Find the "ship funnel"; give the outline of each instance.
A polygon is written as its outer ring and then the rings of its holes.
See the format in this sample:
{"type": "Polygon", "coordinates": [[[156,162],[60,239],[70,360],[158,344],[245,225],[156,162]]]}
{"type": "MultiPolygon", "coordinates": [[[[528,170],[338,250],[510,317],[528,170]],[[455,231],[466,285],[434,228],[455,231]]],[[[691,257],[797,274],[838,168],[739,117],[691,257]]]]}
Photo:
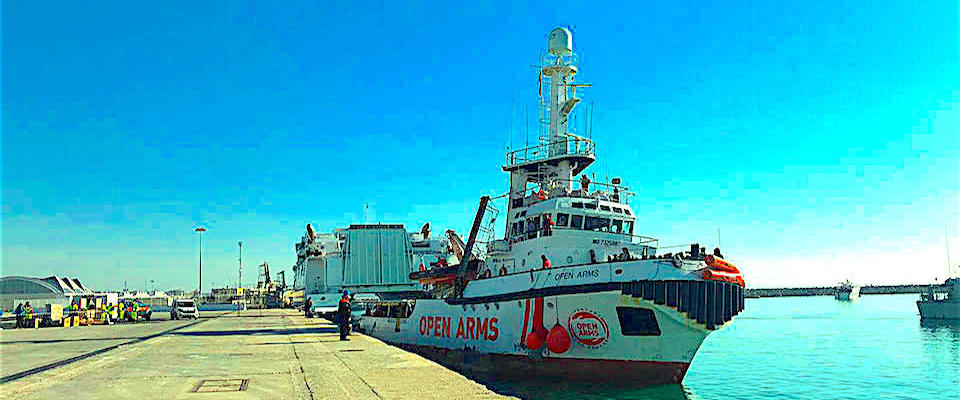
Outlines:
{"type": "Polygon", "coordinates": [[[548,37],[548,50],[551,55],[564,56],[572,54],[572,34],[567,28],[558,27],[551,31],[548,37]]]}

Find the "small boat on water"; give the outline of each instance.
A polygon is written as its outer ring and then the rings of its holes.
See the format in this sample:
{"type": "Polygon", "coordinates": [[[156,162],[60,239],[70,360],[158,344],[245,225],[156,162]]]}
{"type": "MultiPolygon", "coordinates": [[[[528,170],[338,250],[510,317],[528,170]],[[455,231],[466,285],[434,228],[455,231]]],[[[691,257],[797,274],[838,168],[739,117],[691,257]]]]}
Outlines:
{"type": "Polygon", "coordinates": [[[592,140],[567,132],[568,115],[579,101],[575,89],[586,85],[572,83],[577,70],[570,31],[559,27],[550,32],[548,52],[542,56],[540,65],[542,133],[539,145],[509,152],[502,170],[510,174],[504,238],[493,238],[496,211],[489,196],[482,196],[469,236],[455,262],[413,272],[409,278],[429,287],[421,296],[372,303],[359,322],[359,330],[386,342],[408,349],[456,370],[496,376],[544,380],[574,380],[631,386],[681,382],[705,337],[729,323],[744,308],[744,281],[737,267],[723,259],[719,248],[710,253],[696,243],[660,255],[658,239],[634,234],[639,220],[626,199],[631,194],[618,177],[606,182],[594,182],[584,170],[596,160],[592,140]]]}
{"type": "Polygon", "coordinates": [[[922,320],[960,320],[960,278],[948,278],[943,285],[931,285],[926,293],[921,293],[921,297],[916,303],[922,320]]]}
{"type": "Polygon", "coordinates": [[[859,297],[860,291],[860,286],[852,283],[848,279],[843,282],[839,283],[836,289],[835,298],[842,301],[848,301],[853,300],[859,297]]]}

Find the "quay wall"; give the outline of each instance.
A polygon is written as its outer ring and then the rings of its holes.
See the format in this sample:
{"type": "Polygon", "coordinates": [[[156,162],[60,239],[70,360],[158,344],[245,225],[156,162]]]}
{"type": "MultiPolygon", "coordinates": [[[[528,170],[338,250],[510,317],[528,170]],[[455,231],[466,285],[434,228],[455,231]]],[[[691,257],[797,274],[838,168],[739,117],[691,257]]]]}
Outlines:
{"type": "MultiPolygon", "coordinates": [[[[829,287],[784,288],[748,288],[744,290],[745,297],[749,298],[772,297],[800,296],[833,296],[836,292],[836,287],[831,286],[829,287]]],[[[920,293],[926,291],[931,285],[907,284],[909,285],[868,285],[861,288],[861,295],[874,294],[901,294],[920,293]]]]}

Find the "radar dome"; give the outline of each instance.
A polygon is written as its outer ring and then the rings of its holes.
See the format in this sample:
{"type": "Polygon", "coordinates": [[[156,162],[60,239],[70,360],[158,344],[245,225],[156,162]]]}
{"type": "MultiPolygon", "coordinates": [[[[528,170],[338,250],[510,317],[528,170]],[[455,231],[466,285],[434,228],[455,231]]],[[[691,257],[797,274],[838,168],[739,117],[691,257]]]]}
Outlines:
{"type": "Polygon", "coordinates": [[[559,56],[572,54],[572,34],[568,29],[560,27],[551,31],[548,38],[548,50],[550,54],[558,55],[559,56]]]}

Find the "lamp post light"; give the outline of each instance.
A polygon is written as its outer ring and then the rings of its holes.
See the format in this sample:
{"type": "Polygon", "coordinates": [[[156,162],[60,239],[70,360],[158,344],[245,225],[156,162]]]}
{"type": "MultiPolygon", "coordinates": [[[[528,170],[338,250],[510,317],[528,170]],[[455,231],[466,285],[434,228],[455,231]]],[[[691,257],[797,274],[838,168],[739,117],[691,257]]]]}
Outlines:
{"type": "Polygon", "coordinates": [[[198,286],[198,297],[202,299],[202,233],[206,231],[206,228],[200,227],[195,228],[195,232],[198,232],[199,240],[199,265],[198,286]]]}

